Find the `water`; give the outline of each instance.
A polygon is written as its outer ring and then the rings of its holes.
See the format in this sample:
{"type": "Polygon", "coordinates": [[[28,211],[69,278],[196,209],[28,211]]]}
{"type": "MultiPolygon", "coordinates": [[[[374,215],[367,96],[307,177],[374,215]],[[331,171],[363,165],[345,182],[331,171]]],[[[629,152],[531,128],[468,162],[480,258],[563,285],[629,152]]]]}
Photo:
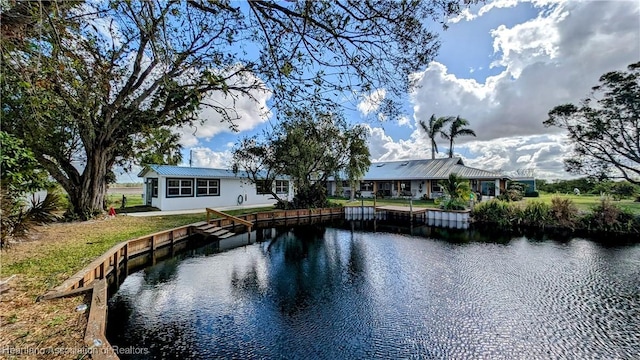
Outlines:
{"type": "Polygon", "coordinates": [[[419,236],[312,226],[267,231],[264,241],[214,254],[204,248],[182,259],[171,259],[130,275],[110,301],[108,335],[112,345],[145,347],[150,353],[136,358],[244,358],[331,359],[364,358],[507,359],[554,358],[587,359],[591,358],[624,359],[640,358],[640,244],[606,247],[584,239],[535,241],[520,237],[498,242],[452,242],[419,236]]]}

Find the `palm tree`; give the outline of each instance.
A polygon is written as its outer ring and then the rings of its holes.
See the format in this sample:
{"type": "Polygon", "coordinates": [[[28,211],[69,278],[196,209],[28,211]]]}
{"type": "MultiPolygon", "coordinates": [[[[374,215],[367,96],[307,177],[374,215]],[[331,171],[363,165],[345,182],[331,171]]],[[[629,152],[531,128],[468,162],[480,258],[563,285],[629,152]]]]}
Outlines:
{"type": "Polygon", "coordinates": [[[475,132],[471,129],[464,127],[469,125],[469,121],[458,116],[454,121],[451,117],[451,124],[449,128],[449,132],[441,132],[443,138],[447,139],[450,143],[449,152],[449,158],[453,158],[453,145],[456,138],[460,136],[476,136],[475,132]]]}
{"type": "Polygon", "coordinates": [[[442,134],[442,130],[444,126],[450,119],[450,118],[441,117],[436,119],[435,114],[430,117],[428,126],[422,119],[419,123],[431,141],[431,151],[432,159],[435,159],[435,155],[438,151],[436,142],[435,138],[439,133],[442,134]]]}

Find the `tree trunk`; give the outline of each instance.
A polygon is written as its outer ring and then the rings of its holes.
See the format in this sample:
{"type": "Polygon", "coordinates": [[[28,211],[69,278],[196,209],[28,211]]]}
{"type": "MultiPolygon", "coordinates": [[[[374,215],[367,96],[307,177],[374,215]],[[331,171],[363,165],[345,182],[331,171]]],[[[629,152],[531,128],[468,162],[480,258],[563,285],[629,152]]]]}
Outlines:
{"type": "Polygon", "coordinates": [[[351,187],[350,196],[350,201],[354,201],[355,199],[355,183],[354,181],[350,181],[350,189],[351,187]]]}
{"type": "Polygon", "coordinates": [[[105,203],[108,183],[107,176],[112,164],[108,157],[109,150],[104,149],[94,149],[88,156],[85,168],[77,184],[72,184],[72,189],[65,189],[69,195],[71,208],[71,212],[83,220],[89,219],[105,210],[106,202],[105,203]]]}

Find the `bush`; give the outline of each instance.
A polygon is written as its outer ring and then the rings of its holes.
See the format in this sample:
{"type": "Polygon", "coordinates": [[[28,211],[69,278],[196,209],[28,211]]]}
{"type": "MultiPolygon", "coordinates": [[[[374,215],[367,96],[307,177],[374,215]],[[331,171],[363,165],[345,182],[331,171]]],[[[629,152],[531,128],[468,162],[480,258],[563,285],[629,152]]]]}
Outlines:
{"type": "Polygon", "coordinates": [[[326,188],[319,183],[314,183],[307,187],[300,188],[293,201],[282,205],[286,206],[286,208],[293,209],[322,208],[329,205],[326,192],[326,188]]]}
{"type": "Polygon", "coordinates": [[[521,222],[525,225],[535,227],[539,227],[544,228],[548,224],[551,217],[551,206],[545,203],[538,201],[529,201],[521,214],[521,222]]]}
{"type": "Polygon", "coordinates": [[[556,196],[551,199],[551,218],[555,225],[562,227],[568,228],[575,229],[578,218],[578,208],[572,200],[568,198],[563,198],[556,196]]]}
{"type": "Polygon", "coordinates": [[[519,201],[523,199],[523,196],[526,185],[521,183],[515,182],[510,182],[507,187],[504,193],[497,196],[497,199],[505,201],[519,201]]]}
{"type": "Polygon", "coordinates": [[[585,227],[592,231],[607,232],[617,232],[640,233],[640,218],[627,211],[625,211],[617,206],[608,198],[603,198],[600,204],[592,209],[591,213],[587,214],[582,220],[585,227]]]}
{"type": "Polygon", "coordinates": [[[35,195],[31,201],[31,206],[26,206],[23,200],[10,195],[7,189],[2,189],[0,202],[1,206],[0,217],[1,222],[0,227],[1,231],[0,242],[0,248],[6,247],[12,239],[18,239],[26,237],[35,225],[40,224],[53,222],[59,219],[55,212],[59,210],[60,202],[60,194],[54,191],[49,191],[43,200],[36,199],[35,195]]]}
{"type": "Polygon", "coordinates": [[[512,227],[513,223],[517,224],[520,218],[520,209],[517,205],[512,205],[505,201],[493,199],[479,204],[473,209],[473,217],[474,221],[481,223],[495,224],[498,228],[507,229],[512,227]]]}
{"type": "Polygon", "coordinates": [[[444,210],[465,210],[467,207],[467,202],[459,198],[445,198],[447,199],[443,199],[440,203],[440,207],[444,210]]]}

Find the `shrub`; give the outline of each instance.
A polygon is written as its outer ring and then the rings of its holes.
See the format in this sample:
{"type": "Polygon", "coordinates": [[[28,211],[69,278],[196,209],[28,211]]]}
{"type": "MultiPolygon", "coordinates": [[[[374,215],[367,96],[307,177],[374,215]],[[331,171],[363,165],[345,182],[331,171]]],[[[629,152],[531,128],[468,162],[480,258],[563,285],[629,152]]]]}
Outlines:
{"type": "Polygon", "coordinates": [[[519,201],[523,199],[523,196],[526,185],[521,183],[515,182],[510,182],[507,187],[504,193],[500,194],[497,198],[504,201],[519,201]]]}
{"type": "Polygon", "coordinates": [[[563,198],[558,196],[554,196],[551,200],[551,218],[555,225],[562,227],[568,228],[575,229],[576,223],[578,219],[578,208],[572,200],[568,198],[563,198]]]}
{"type": "Polygon", "coordinates": [[[593,208],[589,214],[582,219],[585,227],[592,231],[615,232],[626,231],[634,228],[634,216],[631,214],[624,211],[613,203],[607,196],[601,200],[600,204],[593,208]]]}
{"type": "Polygon", "coordinates": [[[440,208],[444,209],[445,210],[465,210],[467,207],[467,202],[466,202],[459,198],[448,198],[447,196],[447,198],[441,201],[440,204],[440,208]]]}
{"type": "Polygon", "coordinates": [[[551,217],[551,208],[548,204],[538,201],[529,201],[521,214],[522,223],[527,226],[540,227],[544,228],[548,224],[551,217]]]}
{"type": "Polygon", "coordinates": [[[520,218],[520,209],[517,205],[512,205],[504,201],[494,199],[484,202],[482,202],[475,207],[473,211],[473,217],[476,222],[483,223],[494,224],[503,229],[511,228],[513,224],[518,222],[520,218]]]}
{"type": "Polygon", "coordinates": [[[37,199],[33,197],[30,207],[26,206],[22,199],[11,196],[6,189],[1,189],[0,202],[1,206],[0,215],[1,225],[0,248],[6,247],[12,239],[18,239],[26,237],[28,233],[36,224],[49,223],[59,219],[54,213],[59,210],[60,200],[60,194],[54,191],[50,191],[43,200],[37,199]]]}

